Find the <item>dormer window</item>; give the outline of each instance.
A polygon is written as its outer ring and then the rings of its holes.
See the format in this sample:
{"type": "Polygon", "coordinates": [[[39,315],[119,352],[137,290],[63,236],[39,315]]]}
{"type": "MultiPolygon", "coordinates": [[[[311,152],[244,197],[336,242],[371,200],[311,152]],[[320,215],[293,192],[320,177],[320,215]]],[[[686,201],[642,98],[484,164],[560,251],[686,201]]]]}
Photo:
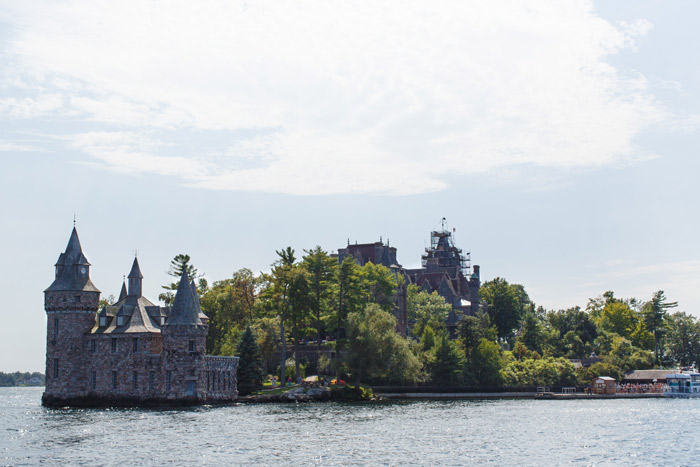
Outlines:
{"type": "Polygon", "coordinates": [[[105,316],[101,316],[99,319],[99,325],[100,327],[104,327],[107,326],[107,317],[105,316]]]}
{"type": "Polygon", "coordinates": [[[166,319],[166,317],[162,316],[160,318],[160,324],[161,326],[165,325],[166,319]]]}
{"type": "Polygon", "coordinates": [[[117,319],[117,326],[123,326],[124,324],[124,316],[118,316],[117,319]]]}

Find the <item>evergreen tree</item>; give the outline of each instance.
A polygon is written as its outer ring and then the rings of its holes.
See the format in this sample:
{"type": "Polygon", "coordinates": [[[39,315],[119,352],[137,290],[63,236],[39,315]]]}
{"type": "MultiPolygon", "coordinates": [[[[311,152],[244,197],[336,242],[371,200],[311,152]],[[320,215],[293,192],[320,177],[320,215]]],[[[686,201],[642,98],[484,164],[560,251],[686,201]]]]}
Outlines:
{"type": "Polygon", "coordinates": [[[458,350],[454,342],[450,340],[447,333],[443,332],[441,336],[438,338],[433,350],[434,354],[430,368],[431,379],[434,383],[442,385],[448,385],[457,383],[463,362],[458,350]]]}
{"type": "Polygon", "coordinates": [[[196,268],[190,263],[191,257],[186,254],[178,254],[171,261],[169,270],[167,274],[177,279],[176,281],[161,287],[167,291],[159,295],[159,300],[163,301],[166,306],[168,306],[172,304],[175,295],[173,291],[177,290],[179,285],[179,281],[184,271],[187,271],[188,277],[193,281],[198,279],[197,284],[198,292],[203,293],[208,287],[207,281],[198,272],[196,268]]]}
{"type": "Polygon", "coordinates": [[[642,312],[644,321],[649,331],[654,336],[655,352],[655,361],[659,365],[659,350],[661,340],[665,334],[666,327],[665,322],[668,309],[673,308],[678,306],[677,302],[668,302],[663,291],[657,291],[650,302],[646,304],[642,312]]]}
{"type": "Polygon", "coordinates": [[[239,358],[239,362],[237,378],[238,384],[238,390],[240,395],[246,395],[262,388],[262,383],[265,377],[261,353],[257,341],[254,331],[248,325],[237,345],[237,351],[239,358]]]}

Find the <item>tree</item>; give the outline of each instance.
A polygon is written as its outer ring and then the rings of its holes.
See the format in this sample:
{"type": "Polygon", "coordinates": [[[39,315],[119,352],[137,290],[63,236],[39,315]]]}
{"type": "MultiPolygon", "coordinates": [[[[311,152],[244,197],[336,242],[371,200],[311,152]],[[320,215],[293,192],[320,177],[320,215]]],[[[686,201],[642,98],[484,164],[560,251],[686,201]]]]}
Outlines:
{"type": "Polygon", "coordinates": [[[493,341],[497,338],[497,332],[495,326],[491,325],[490,317],[486,314],[481,312],[474,316],[464,316],[459,325],[459,337],[463,348],[466,361],[469,366],[473,355],[479,345],[482,339],[493,341]]]}
{"type": "Polygon", "coordinates": [[[361,381],[365,381],[377,383],[413,383],[418,379],[421,365],[418,359],[410,349],[409,342],[396,332],[396,320],[390,313],[383,310],[376,304],[368,304],[365,308],[348,314],[348,340],[349,344],[347,364],[357,384],[361,381]]]}
{"type": "Polygon", "coordinates": [[[527,311],[523,317],[521,323],[518,337],[516,338],[516,342],[519,342],[529,349],[542,354],[543,345],[545,338],[544,327],[541,321],[543,321],[532,311],[527,311]]]}
{"type": "Polygon", "coordinates": [[[582,310],[578,307],[574,307],[565,310],[551,311],[546,314],[546,320],[549,329],[546,333],[547,342],[545,345],[552,350],[555,355],[562,355],[568,351],[564,347],[563,340],[567,333],[573,332],[580,340],[588,352],[598,334],[596,324],[592,321],[588,312],[582,310]]]}
{"type": "Polygon", "coordinates": [[[479,291],[480,299],[487,303],[487,311],[497,329],[498,337],[506,339],[511,337],[514,329],[517,327],[526,308],[531,308],[532,304],[523,287],[518,284],[509,284],[504,278],[497,278],[483,284],[479,291]]]}
{"type": "Polygon", "coordinates": [[[673,362],[685,367],[690,366],[695,363],[700,363],[700,321],[696,318],[683,312],[677,312],[667,316],[668,329],[667,334],[666,355],[673,362]]]}
{"type": "Polygon", "coordinates": [[[474,351],[465,369],[465,376],[468,382],[480,386],[498,386],[502,383],[500,372],[502,365],[500,346],[495,342],[482,338],[474,351]]]}
{"type": "Polygon", "coordinates": [[[190,263],[191,257],[187,254],[178,254],[171,261],[169,270],[167,274],[176,278],[176,281],[161,287],[167,291],[159,295],[159,300],[164,302],[166,306],[170,306],[174,299],[175,294],[172,292],[177,290],[179,285],[179,281],[184,271],[187,271],[188,276],[192,281],[197,281],[198,291],[200,293],[207,289],[208,285],[207,281],[198,272],[196,268],[190,263]]]}
{"type": "MultiPolygon", "coordinates": [[[[337,295],[337,306],[335,312],[335,323],[337,340],[336,343],[336,358],[341,358],[346,338],[346,320],[349,314],[362,310],[362,305],[365,301],[365,290],[362,282],[361,271],[354,258],[348,255],[341,263],[336,271],[337,295]]],[[[337,373],[337,377],[340,378],[340,365],[336,365],[337,373]]]]}
{"type": "Polygon", "coordinates": [[[415,336],[419,336],[423,334],[424,327],[428,325],[435,330],[445,329],[445,322],[452,308],[450,304],[446,303],[444,298],[435,291],[430,293],[421,290],[415,285],[412,284],[407,287],[407,308],[408,320],[415,323],[411,330],[411,334],[415,336]]]}
{"type": "Polygon", "coordinates": [[[314,312],[317,332],[316,338],[317,350],[319,356],[321,352],[321,335],[322,323],[321,316],[322,312],[326,311],[330,300],[333,286],[333,280],[338,264],[337,260],[326,253],[320,246],[316,246],[313,250],[305,250],[306,255],[302,259],[302,265],[309,274],[310,287],[312,292],[311,299],[311,306],[314,312]]]}
{"type": "Polygon", "coordinates": [[[257,341],[257,337],[249,325],[246,328],[239,341],[237,347],[237,351],[239,358],[237,377],[238,390],[240,395],[247,395],[262,388],[263,382],[266,375],[263,366],[260,350],[257,341]]]}
{"type": "Polygon", "coordinates": [[[443,385],[453,384],[457,382],[463,362],[463,360],[454,341],[450,340],[447,332],[443,331],[432,349],[433,355],[429,369],[432,382],[443,385]]]}
{"type": "Polygon", "coordinates": [[[276,252],[279,258],[272,266],[272,273],[268,280],[268,286],[264,291],[263,296],[276,312],[279,317],[279,324],[281,348],[280,381],[284,383],[285,377],[286,353],[286,343],[285,323],[289,308],[289,295],[291,283],[291,271],[294,266],[296,259],[294,255],[294,250],[290,247],[276,252]]]}
{"type": "Polygon", "coordinates": [[[309,275],[307,271],[298,265],[292,265],[288,271],[289,288],[288,289],[289,317],[292,323],[292,332],[294,347],[295,377],[298,380],[301,374],[300,369],[299,351],[298,347],[300,338],[299,333],[300,324],[305,319],[308,314],[310,305],[310,298],[309,275]]]}
{"type": "Polygon", "coordinates": [[[619,335],[626,338],[630,338],[637,326],[638,319],[630,307],[625,303],[621,301],[611,301],[604,306],[598,319],[598,325],[605,330],[619,335]]]}
{"type": "Polygon", "coordinates": [[[365,295],[369,303],[376,303],[385,311],[390,312],[394,304],[393,297],[398,285],[397,275],[393,273],[390,269],[382,265],[376,265],[371,262],[367,262],[361,269],[363,287],[365,288],[365,295]]]}
{"type": "Polygon", "coordinates": [[[655,293],[651,301],[646,304],[642,310],[642,315],[647,328],[654,337],[654,350],[656,363],[659,364],[659,345],[661,340],[665,333],[665,319],[668,309],[673,308],[678,306],[677,302],[668,302],[663,291],[660,290],[655,293]]]}
{"type": "Polygon", "coordinates": [[[571,362],[564,358],[555,359],[551,357],[546,358],[514,360],[505,365],[501,371],[503,381],[506,386],[517,387],[555,386],[576,385],[576,374],[574,366],[571,362]]]}

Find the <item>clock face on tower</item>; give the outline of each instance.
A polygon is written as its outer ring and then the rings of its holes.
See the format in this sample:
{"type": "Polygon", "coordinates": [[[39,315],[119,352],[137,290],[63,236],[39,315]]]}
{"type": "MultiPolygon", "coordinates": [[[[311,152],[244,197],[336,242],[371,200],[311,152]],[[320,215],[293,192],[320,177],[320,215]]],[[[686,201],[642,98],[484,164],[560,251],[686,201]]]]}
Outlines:
{"type": "Polygon", "coordinates": [[[87,271],[87,268],[85,267],[81,267],[80,269],[81,275],[85,275],[87,271]]]}

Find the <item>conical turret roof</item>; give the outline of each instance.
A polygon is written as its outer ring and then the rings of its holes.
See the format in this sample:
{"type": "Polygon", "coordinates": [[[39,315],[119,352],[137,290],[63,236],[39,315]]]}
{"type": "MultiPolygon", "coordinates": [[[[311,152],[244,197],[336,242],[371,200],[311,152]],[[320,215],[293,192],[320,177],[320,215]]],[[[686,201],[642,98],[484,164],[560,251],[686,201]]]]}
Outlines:
{"type": "Polygon", "coordinates": [[[118,302],[120,302],[126,298],[128,294],[127,291],[126,284],[127,283],[123,282],[120,294],[118,300],[118,302]]]}
{"type": "Polygon", "coordinates": [[[200,311],[198,298],[192,289],[188,275],[186,269],[182,275],[166,325],[203,325],[199,315],[200,311]]]}
{"type": "Polygon", "coordinates": [[[59,258],[56,264],[56,277],[54,281],[46,291],[83,291],[100,292],[90,280],[86,270],[84,274],[79,274],[81,268],[86,268],[91,265],[83,253],[76,229],[74,226],[65,251],[66,252],[60,254],[59,258]]]}
{"type": "Polygon", "coordinates": [[[141,279],[144,277],[141,273],[140,268],[137,257],[135,257],[134,260],[131,270],[128,276],[126,277],[131,278],[137,278],[141,279]]]}

